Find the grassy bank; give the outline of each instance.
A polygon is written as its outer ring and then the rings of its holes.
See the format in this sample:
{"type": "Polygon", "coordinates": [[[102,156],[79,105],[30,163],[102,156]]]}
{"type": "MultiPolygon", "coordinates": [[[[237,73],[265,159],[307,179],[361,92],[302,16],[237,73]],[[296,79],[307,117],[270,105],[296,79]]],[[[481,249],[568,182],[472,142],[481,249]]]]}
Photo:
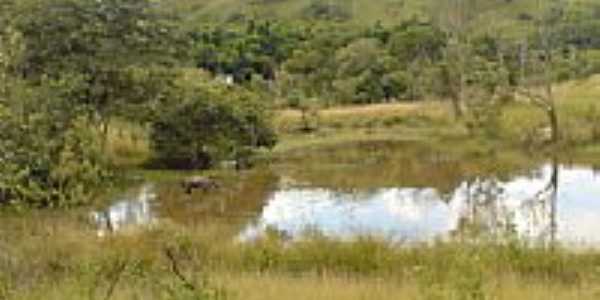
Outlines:
{"type": "MultiPolygon", "coordinates": [[[[312,108],[304,114],[300,110],[284,109],[276,111],[273,125],[279,136],[279,142],[270,153],[276,156],[295,151],[301,151],[358,142],[380,141],[424,143],[434,148],[454,150],[458,144],[462,150],[481,153],[511,151],[533,151],[538,154],[557,154],[579,158],[584,161],[596,162],[595,158],[600,151],[600,101],[600,76],[594,76],[587,79],[570,82],[556,86],[557,106],[561,138],[559,145],[549,146],[540,133],[549,125],[545,115],[538,107],[518,102],[510,103],[493,109],[489,120],[474,122],[471,116],[458,120],[453,116],[452,109],[447,101],[427,101],[317,108],[312,108]]],[[[139,166],[151,158],[147,128],[115,120],[109,129],[108,154],[116,165],[128,168],[139,166]]]]}
{"type": "Polygon", "coordinates": [[[600,291],[600,254],[592,251],[568,251],[557,248],[530,248],[517,242],[500,245],[453,243],[401,247],[370,238],[359,239],[354,244],[316,238],[288,246],[274,235],[261,242],[241,245],[231,241],[237,226],[209,220],[183,227],[175,224],[164,224],[159,228],[107,238],[96,237],[77,213],[65,218],[45,212],[30,218],[3,216],[0,243],[0,295],[4,299],[365,299],[398,299],[400,292],[405,299],[571,299],[595,299],[600,291]]]}
{"type": "Polygon", "coordinates": [[[550,299],[594,299],[598,297],[598,288],[593,286],[585,287],[591,289],[582,289],[575,287],[568,287],[536,281],[524,282],[518,278],[508,278],[500,279],[486,286],[481,293],[468,293],[448,289],[434,285],[427,287],[416,282],[400,283],[380,278],[357,279],[340,276],[313,276],[292,277],[275,274],[264,276],[251,275],[241,276],[226,276],[224,281],[232,284],[237,287],[236,294],[243,295],[243,299],[260,299],[264,300],[277,299],[330,299],[334,300],[373,299],[476,299],[504,299],[508,300],[533,299],[537,300],[550,299]]]}
{"type": "Polygon", "coordinates": [[[450,150],[455,148],[444,145],[463,144],[460,148],[479,149],[484,153],[495,148],[496,152],[509,151],[531,151],[537,154],[554,155],[576,157],[582,161],[596,162],[598,147],[600,140],[600,103],[599,76],[594,76],[587,79],[565,83],[555,87],[561,140],[558,145],[549,145],[543,136],[543,130],[548,127],[548,121],[544,112],[535,106],[519,102],[508,103],[491,109],[489,116],[481,120],[475,120],[471,115],[459,120],[454,119],[449,102],[433,101],[338,107],[323,109],[313,109],[303,116],[302,112],[297,110],[285,110],[279,111],[275,120],[275,126],[282,139],[275,149],[275,153],[283,153],[297,149],[311,149],[356,141],[409,141],[433,145],[450,150]]]}

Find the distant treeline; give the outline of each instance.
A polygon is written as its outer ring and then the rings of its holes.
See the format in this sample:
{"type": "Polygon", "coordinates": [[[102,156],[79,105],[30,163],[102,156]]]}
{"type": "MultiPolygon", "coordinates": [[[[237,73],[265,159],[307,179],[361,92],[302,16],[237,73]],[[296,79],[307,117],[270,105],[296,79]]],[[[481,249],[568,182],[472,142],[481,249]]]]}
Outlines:
{"type": "MultiPolygon", "coordinates": [[[[117,119],[140,124],[149,130],[154,166],[199,169],[209,168],[223,160],[234,160],[244,165],[258,148],[275,146],[277,138],[271,124],[272,108],[278,106],[300,107],[395,101],[412,101],[432,97],[451,100],[458,118],[471,106],[481,108],[512,98],[516,88],[538,87],[600,71],[600,37],[599,5],[581,7],[562,1],[549,1],[544,8],[523,19],[532,28],[524,32],[478,30],[477,13],[480,6],[456,6],[457,1],[445,0],[430,14],[400,21],[395,25],[374,21],[369,26],[340,21],[345,15],[335,7],[313,2],[306,12],[311,17],[300,20],[250,17],[243,15],[225,22],[202,22],[190,27],[187,20],[150,0],[2,0],[0,4],[0,179],[0,202],[29,203],[41,206],[61,206],[89,201],[94,191],[114,178],[114,164],[106,155],[110,122],[117,119]]],[[[546,109],[553,124],[557,126],[551,95],[530,98],[546,109]]]]}
{"type": "MultiPolygon", "coordinates": [[[[379,21],[368,27],[336,22],[302,23],[287,21],[259,21],[250,19],[231,23],[204,25],[200,31],[190,33],[194,43],[193,60],[197,67],[210,71],[214,75],[229,76],[236,84],[266,86],[263,81],[273,81],[277,84],[268,84],[269,89],[282,99],[293,103],[297,97],[317,97],[328,104],[341,103],[369,103],[396,100],[418,100],[430,95],[445,95],[444,80],[449,80],[448,65],[455,63],[456,57],[451,54],[456,43],[461,43],[462,51],[469,56],[468,69],[462,72],[467,73],[466,84],[478,80],[487,67],[497,68],[500,61],[513,84],[517,81],[526,59],[532,60],[536,57],[523,57],[523,52],[541,52],[541,40],[536,31],[515,37],[499,32],[457,32],[431,20],[411,19],[394,26],[384,26],[379,21]]],[[[564,66],[557,71],[564,80],[576,75],[571,63],[586,64],[587,73],[600,71],[600,63],[596,51],[600,50],[600,21],[591,15],[565,11],[565,18],[556,26],[552,27],[552,42],[565,60],[564,66]],[[577,54],[578,61],[566,62],[577,54]]]]}

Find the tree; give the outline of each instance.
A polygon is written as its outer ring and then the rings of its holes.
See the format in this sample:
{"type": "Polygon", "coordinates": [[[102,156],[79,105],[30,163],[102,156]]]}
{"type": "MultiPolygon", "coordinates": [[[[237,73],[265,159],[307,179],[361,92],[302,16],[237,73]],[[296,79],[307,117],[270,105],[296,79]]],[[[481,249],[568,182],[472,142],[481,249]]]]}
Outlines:
{"type": "Polygon", "coordinates": [[[305,34],[305,38],[297,49],[293,52],[291,56],[283,65],[283,71],[287,76],[287,84],[292,95],[300,93],[307,97],[318,99],[325,102],[324,105],[331,105],[336,95],[334,86],[334,82],[337,78],[338,74],[338,67],[336,64],[336,52],[345,47],[362,35],[355,27],[338,24],[325,24],[307,28],[309,32],[305,34]]]}
{"type": "Polygon", "coordinates": [[[33,88],[25,84],[10,86],[5,105],[0,104],[0,178],[0,202],[25,203],[35,206],[67,206],[83,203],[89,200],[97,187],[108,182],[111,175],[110,168],[96,131],[92,129],[86,118],[64,118],[68,106],[62,95],[62,91],[69,88],[65,82],[46,81],[42,86],[33,88]]]}
{"type": "Polygon", "coordinates": [[[467,73],[472,62],[471,60],[473,53],[471,42],[471,33],[473,24],[476,19],[477,15],[482,9],[480,0],[445,0],[441,1],[434,1],[431,8],[431,16],[445,32],[447,37],[447,41],[444,53],[444,62],[441,66],[439,74],[439,79],[441,90],[441,95],[449,97],[451,101],[456,118],[462,118],[467,107],[464,102],[467,79],[467,73]]]}
{"type": "Polygon", "coordinates": [[[182,169],[205,169],[213,166],[221,160],[235,160],[239,165],[243,165],[247,162],[252,151],[260,147],[273,147],[276,141],[276,137],[271,125],[269,112],[265,103],[254,94],[240,87],[232,87],[205,79],[200,82],[184,83],[188,86],[172,90],[170,97],[171,104],[166,109],[152,124],[151,143],[156,156],[157,163],[163,166],[182,169]]]}
{"type": "Polygon", "coordinates": [[[520,51],[520,58],[522,71],[519,83],[515,90],[520,98],[542,109],[547,116],[550,129],[550,139],[552,143],[557,143],[560,138],[560,129],[558,115],[555,101],[554,84],[564,78],[559,75],[559,69],[565,60],[571,60],[577,58],[573,55],[567,55],[575,49],[564,44],[560,36],[560,26],[564,20],[566,7],[564,2],[560,1],[555,5],[547,6],[545,1],[538,1],[538,6],[542,13],[535,23],[534,43],[530,45],[525,41],[520,51]]]}
{"type": "Polygon", "coordinates": [[[178,33],[171,25],[169,18],[154,11],[150,0],[111,0],[95,1],[73,0],[28,0],[20,9],[15,21],[15,29],[23,36],[24,50],[22,59],[12,72],[33,84],[41,84],[45,79],[62,80],[77,78],[79,85],[66,96],[72,101],[71,107],[87,111],[90,120],[105,130],[108,121],[117,110],[119,102],[126,102],[130,98],[122,96],[128,93],[132,86],[122,84],[128,76],[132,67],[145,67],[149,65],[171,65],[176,62],[172,59],[182,48],[178,33]]]}
{"type": "Polygon", "coordinates": [[[76,85],[76,79],[68,80],[59,80],[43,79],[37,85],[32,85],[22,78],[14,77],[14,68],[21,62],[23,50],[22,36],[10,26],[5,26],[0,33],[0,127],[0,203],[25,203],[37,206],[65,206],[88,201],[93,190],[109,176],[104,154],[98,146],[97,134],[89,126],[85,120],[77,119],[72,114],[72,109],[64,96],[76,85]]]}
{"type": "Polygon", "coordinates": [[[446,44],[446,38],[443,32],[432,24],[413,19],[406,22],[395,28],[389,39],[388,46],[390,54],[399,61],[399,70],[403,70],[404,85],[406,90],[404,98],[412,100],[416,100],[421,98],[431,91],[432,84],[431,83],[436,67],[442,60],[446,44]]]}
{"type": "Polygon", "coordinates": [[[60,0],[49,1],[27,0],[2,2],[0,37],[0,123],[0,202],[26,203],[36,206],[68,206],[89,201],[96,188],[110,182],[112,169],[101,146],[97,124],[105,124],[125,99],[141,99],[138,88],[149,88],[136,80],[135,72],[147,64],[166,65],[173,45],[163,44],[169,40],[161,19],[155,19],[143,5],[151,3],[143,0],[126,1],[120,0],[92,1],[60,0]]]}
{"type": "Polygon", "coordinates": [[[287,24],[269,21],[259,22],[252,19],[243,26],[236,26],[230,25],[226,28],[220,25],[213,28],[208,27],[199,32],[195,32],[191,35],[194,42],[194,58],[197,66],[207,70],[214,74],[227,74],[232,76],[235,82],[239,84],[248,83],[254,75],[258,75],[265,80],[275,80],[278,67],[290,56],[302,37],[302,33],[298,29],[287,24]]]}

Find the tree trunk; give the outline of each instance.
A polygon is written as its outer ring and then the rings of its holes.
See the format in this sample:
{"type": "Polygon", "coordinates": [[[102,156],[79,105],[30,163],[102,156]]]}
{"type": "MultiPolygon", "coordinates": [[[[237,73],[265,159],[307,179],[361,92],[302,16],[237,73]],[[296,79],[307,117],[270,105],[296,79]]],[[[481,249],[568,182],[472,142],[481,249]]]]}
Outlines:
{"type": "Polygon", "coordinates": [[[101,117],[98,126],[100,130],[101,138],[101,147],[103,151],[107,151],[108,144],[109,126],[108,121],[104,118],[101,117]]]}
{"type": "Polygon", "coordinates": [[[560,137],[559,132],[559,123],[555,105],[554,93],[552,85],[550,65],[551,55],[551,51],[547,50],[546,53],[546,58],[549,62],[546,62],[545,71],[545,88],[547,109],[546,110],[550,124],[551,132],[551,140],[552,144],[556,144],[559,140],[560,137]]]}
{"type": "Polygon", "coordinates": [[[551,141],[554,145],[555,144],[559,141],[560,137],[559,130],[559,123],[558,118],[554,104],[552,103],[546,111],[547,111],[547,115],[549,119],[551,131],[551,141]]]}
{"type": "Polygon", "coordinates": [[[550,246],[552,250],[556,243],[556,236],[558,227],[557,220],[557,210],[558,182],[559,170],[558,161],[556,157],[554,157],[552,163],[552,173],[550,181],[551,190],[550,199],[550,222],[549,226],[550,234],[550,246]]]}
{"type": "Polygon", "coordinates": [[[457,95],[451,97],[452,105],[453,105],[454,115],[457,120],[462,118],[464,115],[461,98],[461,97],[457,95]]]}

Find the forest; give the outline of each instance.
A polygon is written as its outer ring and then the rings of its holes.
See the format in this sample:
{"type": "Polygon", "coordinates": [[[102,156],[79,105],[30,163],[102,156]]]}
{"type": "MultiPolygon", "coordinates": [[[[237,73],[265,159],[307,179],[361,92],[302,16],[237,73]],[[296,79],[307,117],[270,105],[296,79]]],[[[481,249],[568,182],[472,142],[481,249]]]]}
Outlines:
{"type": "MultiPolygon", "coordinates": [[[[575,163],[598,170],[600,147],[600,3],[593,0],[171,0],[0,0],[0,219],[0,299],[245,299],[227,292],[231,284],[250,288],[261,299],[259,286],[267,282],[294,300],[294,293],[283,288],[294,283],[314,287],[322,276],[340,293],[326,299],[351,299],[376,287],[378,278],[394,278],[411,299],[511,299],[510,291],[525,298],[542,297],[546,285],[558,288],[561,299],[572,299],[576,289],[591,285],[589,299],[598,296],[599,286],[591,284],[598,276],[598,252],[582,253],[521,245],[522,240],[498,244],[454,242],[434,246],[396,247],[367,236],[349,244],[303,227],[317,237],[297,247],[287,247],[288,231],[267,226],[264,239],[241,248],[219,239],[213,246],[210,239],[241,230],[238,218],[223,225],[177,222],[179,217],[189,220],[206,213],[178,202],[186,196],[174,183],[198,174],[215,181],[214,191],[188,192],[196,203],[233,203],[233,213],[266,212],[257,205],[290,181],[293,188],[313,187],[341,190],[388,188],[395,185],[419,188],[433,184],[441,194],[458,188],[460,179],[474,185],[482,175],[502,180],[545,160],[554,166],[548,187],[557,198],[558,173],[575,163]],[[86,236],[81,225],[88,209],[110,205],[108,198],[141,180],[160,184],[159,201],[169,216],[167,223],[134,237],[115,234],[106,240],[86,236]],[[28,259],[42,247],[45,234],[51,235],[52,253],[36,262],[28,259]],[[179,260],[195,260],[207,269],[182,271],[179,260]],[[127,279],[137,288],[118,292],[118,283],[127,279]],[[433,176],[416,163],[435,163],[433,176]],[[160,281],[161,293],[151,293],[152,280],[160,281]],[[534,290],[520,284],[519,278],[531,279],[534,290]],[[372,166],[389,167],[388,175],[379,174],[372,166]],[[112,250],[96,254],[90,244],[112,250]],[[482,260],[470,265],[466,252],[482,260]],[[442,272],[444,259],[456,265],[442,272]],[[34,280],[24,280],[25,272],[35,272],[34,280]],[[441,285],[440,294],[423,287],[441,285]],[[85,246],[73,241],[84,234],[85,246]],[[455,162],[460,172],[445,164],[455,162]],[[343,296],[345,287],[356,292],[343,296]],[[199,227],[208,227],[195,239],[199,227]],[[495,277],[496,287],[485,279],[495,277]],[[61,287],[52,291],[54,279],[61,287]],[[256,200],[243,202],[243,195],[256,200]]],[[[398,286],[386,285],[377,298],[392,299],[398,286]]],[[[482,232],[459,222],[454,231],[482,232]]],[[[551,231],[561,222],[550,221],[551,231]]]]}

